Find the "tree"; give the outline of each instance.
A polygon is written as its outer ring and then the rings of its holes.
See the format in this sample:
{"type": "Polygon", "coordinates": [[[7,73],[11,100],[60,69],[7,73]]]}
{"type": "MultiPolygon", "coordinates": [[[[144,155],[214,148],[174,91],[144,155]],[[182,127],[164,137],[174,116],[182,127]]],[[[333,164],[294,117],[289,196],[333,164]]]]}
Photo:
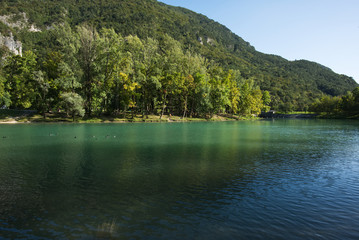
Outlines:
{"type": "MultiPolygon", "coordinates": [[[[128,75],[122,72],[118,71],[115,73],[117,73],[115,77],[116,81],[115,82],[116,89],[116,93],[121,96],[121,100],[119,103],[123,106],[124,112],[126,112],[128,108],[135,108],[136,106],[136,100],[137,94],[136,90],[140,88],[141,86],[136,82],[131,81],[131,80],[128,75]]],[[[133,116],[134,115],[134,111],[132,111],[133,116]]],[[[118,101],[118,99],[115,100],[118,101]]]]}
{"type": "Polygon", "coordinates": [[[38,96],[38,104],[40,108],[44,118],[46,118],[46,114],[48,106],[50,99],[48,98],[48,94],[50,86],[50,83],[47,81],[46,80],[42,71],[37,71],[35,72],[34,73],[34,80],[36,83],[37,90],[36,92],[38,96]]]}
{"type": "Polygon", "coordinates": [[[84,102],[81,96],[76,93],[71,93],[73,92],[69,93],[64,93],[61,95],[62,101],[62,105],[66,111],[66,112],[72,116],[73,121],[75,121],[75,117],[78,116],[79,116],[83,117],[85,113],[84,106],[83,108],[84,102]]]}
{"type": "Polygon", "coordinates": [[[62,55],[62,59],[69,67],[74,74],[76,76],[80,79],[83,73],[84,72],[82,72],[77,58],[78,56],[80,45],[79,35],[75,32],[72,29],[70,25],[66,22],[63,24],[57,25],[53,31],[55,36],[56,36],[56,44],[58,45],[59,51],[62,55]]]}
{"type": "Polygon", "coordinates": [[[161,67],[163,72],[160,81],[162,88],[160,93],[160,97],[162,102],[162,107],[160,119],[164,114],[166,108],[171,101],[174,94],[177,89],[176,87],[178,82],[181,78],[181,66],[180,62],[183,57],[183,51],[179,42],[175,40],[171,37],[167,35],[164,35],[160,42],[160,49],[162,57],[162,63],[161,67]]]}
{"type": "Polygon", "coordinates": [[[5,89],[5,82],[6,80],[1,71],[0,69],[0,107],[4,107],[2,106],[9,107],[11,105],[11,101],[9,91],[8,93],[5,89]]]}
{"type": "MultiPolygon", "coordinates": [[[[346,95],[341,98],[340,106],[341,110],[345,111],[346,112],[351,112],[354,110],[355,106],[355,95],[352,93],[354,92],[348,92],[346,95]]],[[[334,101],[335,101],[333,97],[326,96],[321,99],[321,103],[323,107],[327,113],[334,112],[335,108],[339,108],[339,103],[335,104],[334,101]]]]}
{"type": "Polygon", "coordinates": [[[120,73],[126,72],[129,68],[129,61],[128,56],[124,50],[125,41],[122,36],[118,34],[112,29],[102,29],[98,38],[98,45],[97,43],[98,53],[97,62],[99,71],[97,79],[98,86],[97,89],[100,103],[101,107],[100,113],[106,110],[109,114],[112,111],[118,112],[120,99],[119,93],[120,89],[120,73]]]}
{"type": "Polygon", "coordinates": [[[93,104],[94,95],[97,85],[95,81],[97,76],[99,72],[97,61],[98,55],[98,50],[97,46],[98,42],[98,34],[94,26],[81,25],[77,28],[77,32],[80,45],[79,50],[77,55],[79,64],[83,73],[82,80],[83,88],[85,99],[85,110],[87,115],[91,116],[93,104]]]}
{"type": "Polygon", "coordinates": [[[262,97],[263,105],[264,105],[263,109],[266,113],[267,112],[270,110],[270,106],[269,106],[271,102],[271,97],[269,92],[268,91],[264,91],[262,97]]]}
{"type": "Polygon", "coordinates": [[[323,96],[322,98],[311,105],[310,110],[319,113],[337,113],[341,111],[342,110],[347,111],[347,109],[351,109],[352,107],[352,103],[353,97],[351,93],[351,91],[349,94],[341,98],[337,97],[323,96]]]}
{"type": "Polygon", "coordinates": [[[237,113],[239,108],[240,94],[240,90],[238,86],[238,80],[236,80],[236,75],[240,77],[240,73],[238,72],[234,72],[233,70],[229,70],[227,75],[225,79],[224,78],[224,83],[227,87],[229,90],[229,104],[230,112],[234,114],[236,114],[237,113]]]}
{"type": "Polygon", "coordinates": [[[44,81],[48,83],[48,91],[47,95],[48,107],[49,109],[53,109],[59,104],[61,91],[63,90],[62,86],[63,82],[61,81],[57,81],[60,77],[61,72],[60,65],[63,63],[64,59],[63,61],[64,56],[59,52],[55,51],[50,51],[52,52],[47,53],[42,62],[41,66],[41,70],[43,74],[44,80],[44,81]]]}
{"type": "Polygon", "coordinates": [[[241,92],[239,108],[241,113],[245,115],[255,114],[259,114],[264,106],[263,101],[263,96],[262,92],[259,88],[255,88],[253,79],[249,79],[251,80],[246,80],[244,84],[241,87],[241,92]]]}
{"type": "MultiPolygon", "coordinates": [[[[141,86],[141,90],[145,91],[144,86],[145,81],[146,83],[146,77],[144,73],[144,67],[143,63],[144,59],[144,46],[142,41],[136,36],[134,36],[130,35],[125,38],[125,51],[128,57],[129,61],[129,63],[128,80],[141,86]]],[[[138,99],[142,99],[142,113],[144,116],[145,112],[145,103],[144,98],[143,100],[145,94],[142,91],[142,94],[138,94],[136,95],[138,99]]],[[[134,114],[135,109],[132,109],[132,114],[134,114]]],[[[127,110],[128,106],[127,105],[125,110],[127,110]]]]}
{"type": "Polygon", "coordinates": [[[198,73],[194,75],[194,85],[195,87],[192,99],[191,108],[191,112],[190,114],[191,116],[195,114],[199,116],[202,116],[207,117],[207,115],[210,111],[212,109],[212,105],[210,99],[210,94],[211,88],[208,79],[208,75],[206,74],[202,74],[198,73]]]}
{"type": "Polygon", "coordinates": [[[359,103],[359,87],[356,87],[352,92],[354,99],[356,102],[357,103],[359,103]]]}
{"type": "Polygon", "coordinates": [[[181,102],[183,106],[183,117],[185,117],[190,109],[190,116],[192,116],[195,110],[194,108],[196,107],[198,98],[199,97],[197,93],[201,90],[201,83],[200,76],[204,76],[207,71],[207,63],[206,59],[188,49],[183,56],[181,63],[180,61],[181,67],[181,71],[183,75],[180,82],[180,86],[181,102]]]}
{"type": "Polygon", "coordinates": [[[251,114],[253,114],[257,115],[261,113],[261,110],[264,106],[263,102],[263,98],[262,91],[258,88],[253,90],[252,91],[250,95],[250,108],[251,114]]]}
{"type": "Polygon", "coordinates": [[[214,114],[221,113],[219,112],[224,113],[226,109],[227,106],[230,106],[230,99],[229,101],[230,90],[228,86],[224,80],[225,78],[225,73],[222,68],[215,64],[215,65],[211,66],[209,70],[210,79],[209,82],[211,88],[210,89],[210,99],[212,107],[213,108],[210,110],[210,114],[211,118],[214,114]]]}
{"type": "Polygon", "coordinates": [[[54,80],[56,86],[59,90],[60,94],[64,92],[71,92],[75,93],[77,89],[81,88],[82,86],[75,74],[69,65],[65,62],[61,61],[59,64],[58,69],[59,73],[58,77],[54,80]]]}
{"type": "Polygon", "coordinates": [[[183,107],[182,111],[183,113],[182,118],[185,118],[188,110],[188,100],[189,96],[192,92],[195,86],[193,77],[190,73],[188,76],[180,78],[180,81],[178,81],[178,88],[181,102],[183,107]]]}
{"type": "Polygon", "coordinates": [[[161,57],[159,51],[159,42],[152,38],[148,38],[143,41],[144,48],[143,52],[142,71],[144,77],[140,83],[141,87],[143,106],[143,113],[147,115],[149,112],[153,112],[157,110],[157,104],[158,92],[162,86],[160,80],[162,72],[161,65],[161,57]]]}
{"type": "Polygon", "coordinates": [[[15,55],[7,58],[4,68],[5,76],[6,80],[5,87],[5,91],[11,94],[10,100],[11,104],[14,108],[30,108],[34,103],[37,95],[36,90],[36,83],[34,80],[34,73],[37,69],[37,65],[36,56],[32,51],[26,51],[23,56],[15,55]]]}

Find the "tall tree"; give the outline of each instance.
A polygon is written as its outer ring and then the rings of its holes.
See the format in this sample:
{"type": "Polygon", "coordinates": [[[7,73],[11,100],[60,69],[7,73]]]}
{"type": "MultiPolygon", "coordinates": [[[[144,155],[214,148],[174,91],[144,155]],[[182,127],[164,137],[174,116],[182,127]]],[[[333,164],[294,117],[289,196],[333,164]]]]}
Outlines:
{"type": "Polygon", "coordinates": [[[96,78],[99,73],[98,64],[97,65],[98,51],[97,45],[98,43],[98,34],[94,26],[82,25],[77,28],[77,32],[80,45],[78,55],[78,61],[83,73],[82,81],[84,94],[85,98],[85,110],[87,115],[91,116],[93,104],[94,94],[97,87],[96,82],[96,78]]]}
{"type": "Polygon", "coordinates": [[[62,100],[63,107],[67,112],[69,114],[72,116],[73,121],[75,121],[75,117],[78,116],[79,116],[83,117],[85,113],[83,106],[84,103],[82,98],[79,94],[71,92],[69,93],[64,93],[60,96],[62,97],[63,101],[62,100]]]}
{"type": "Polygon", "coordinates": [[[144,46],[142,66],[143,66],[142,70],[144,77],[140,83],[141,84],[141,88],[143,104],[144,109],[143,113],[148,114],[155,111],[157,99],[158,91],[162,86],[160,79],[162,72],[160,67],[161,65],[161,57],[159,53],[159,43],[156,39],[148,38],[143,42],[144,46]]]}
{"type": "MultiPolygon", "coordinates": [[[[143,52],[144,54],[144,45],[142,41],[136,36],[135,36],[130,35],[125,38],[125,50],[128,56],[129,60],[130,67],[128,73],[129,80],[130,82],[139,84],[140,87],[141,85],[141,90],[143,90],[142,85],[146,81],[146,77],[144,73],[144,64],[143,66],[144,57],[143,52]]],[[[145,101],[142,99],[142,110],[143,116],[145,113],[145,101]]],[[[137,94],[137,98],[140,99],[143,98],[144,94],[137,94]]],[[[136,112],[135,106],[138,106],[136,105],[132,105],[132,113],[136,112]]],[[[126,111],[127,109],[128,105],[127,107],[126,105],[126,111]]]]}
{"type": "Polygon", "coordinates": [[[182,76],[181,67],[182,67],[180,63],[183,56],[183,51],[179,42],[167,35],[164,35],[160,42],[160,49],[162,57],[162,65],[163,73],[160,81],[162,86],[160,96],[162,103],[162,107],[160,119],[164,115],[167,105],[170,104],[173,96],[178,89],[176,87],[178,83],[182,76]]]}
{"type": "Polygon", "coordinates": [[[240,89],[241,94],[240,99],[239,109],[241,114],[246,115],[255,114],[259,114],[262,108],[264,107],[263,102],[263,96],[261,90],[257,87],[255,87],[253,79],[249,79],[244,82],[240,89]]]}
{"type": "Polygon", "coordinates": [[[209,72],[210,78],[209,82],[211,86],[210,97],[212,108],[210,112],[210,116],[213,116],[215,114],[224,112],[226,107],[230,105],[230,100],[229,98],[230,90],[226,84],[223,80],[225,79],[225,73],[222,68],[215,64],[210,67],[209,72]]]}
{"type": "Polygon", "coordinates": [[[263,94],[262,98],[263,104],[264,105],[263,110],[266,112],[270,110],[271,97],[269,91],[264,91],[263,94]]]}
{"type": "Polygon", "coordinates": [[[50,105],[50,100],[48,97],[48,96],[50,85],[49,81],[46,81],[49,79],[45,78],[45,77],[42,71],[38,71],[34,72],[34,80],[36,84],[37,89],[36,93],[37,93],[38,104],[38,109],[41,109],[41,111],[43,115],[44,118],[46,118],[46,113],[48,109],[49,103],[50,105]]]}
{"type": "Polygon", "coordinates": [[[98,79],[99,87],[98,87],[102,102],[102,109],[100,112],[105,111],[109,112],[115,110],[117,113],[119,110],[119,96],[121,76],[120,74],[128,71],[129,67],[129,60],[127,55],[124,50],[124,40],[121,35],[117,34],[113,29],[102,29],[100,33],[97,46],[99,55],[98,57],[99,71],[98,79]],[[110,110],[110,108],[112,102],[114,105],[110,110]]]}
{"type": "Polygon", "coordinates": [[[9,91],[8,93],[5,89],[5,83],[6,79],[1,70],[0,68],[0,107],[4,107],[2,106],[9,107],[11,105],[11,101],[9,91]]]}
{"type": "Polygon", "coordinates": [[[5,91],[11,93],[11,103],[14,108],[30,108],[33,104],[36,98],[36,84],[34,80],[34,73],[37,69],[37,65],[36,56],[32,51],[26,51],[23,56],[17,55],[12,56],[8,58],[4,67],[5,75],[7,80],[5,86],[5,91]]]}

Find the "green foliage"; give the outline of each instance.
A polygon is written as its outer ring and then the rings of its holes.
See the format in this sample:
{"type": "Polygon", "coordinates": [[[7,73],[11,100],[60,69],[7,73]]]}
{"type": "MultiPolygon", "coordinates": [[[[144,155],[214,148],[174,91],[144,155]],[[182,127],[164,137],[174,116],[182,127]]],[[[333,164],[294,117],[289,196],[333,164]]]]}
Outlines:
{"type": "MultiPolygon", "coordinates": [[[[249,44],[222,25],[204,16],[182,8],[172,7],[153,0],[100,0],[84,1],[60,0],[56,1],[44,0],[5,0],[0,2],[0,15],[13,15],[14,21],[22,20],[24,11],[28,19],[28,24],[34,24],[43,32],[30,32],[25,29],[14,29],[0,23],[0,32],[7,35],[11,30],[15,37],[22,42],[25,50],[29,50],[35,54],[36,66],[26,64],[23,59],[9,59],[4,65],[3,92],[12,95],[3,99],[10,99],[13,108],[39,107],[35,102],[40,99],[40,94],[31,91],[29,87],[41,92],[41,88],[33,77],[35,72],[42,71],[44,80],[50,85],[46,95],[47,109],[58,108],[61,94],[68,92],[76,93],[83,97],[86,114],[112,113],[130,110],[143,112],[142,114],[171,112],[182,115],[209,115],[226,112],[230,113],[255,114],[259,111],[256,106],[266,111],[271,108],[285,111],[300,110],[307,110],[309,105],[324,95],[339,96],[358,86],[352,78],[338,74],[318,64],[303,60],[290,62],[280,57],[258,52],[249,44]],[[245,83],[250,78],[253,83],[245,83]],[[259,88],[265,91],[259,94],[259,88]]],[[[1,56],[6,56],[5,50],[0,49],[1,56]]]]}
{"type": "Polygon", "coordinates": [[[241,86],[240,91],[240,103],[239,107],[240,111],[243,115],[258,114],[259,114],[264,106],[263,101],[263,95],[260,89],[259,89],[254,86],[254,82],[251,78],[250,80],[248,80],[241,86]]]}
{"type": "Polygon", "coordinates": [[[315,112],[320,113],[339,115],[351,116],[355,116],[359,114],[359,86],[352,91],[348,91],[346,95],[338,97],[324,96],[320,99],[318,99],[310,106],[309,110],[315,112]]]}
{"type": "Polygon", "coordinates": [[[84,102],[81,96],[76,93],[64,93],[61,95],[62,101],[62,105],[66,112],[72,116],[74,122],[76,116],[80,116],[83,117],[85,113],[85,111],[83,107],[84,102]]]}
{"type": "Polygon", "coordinates": [[[5,64],[4,69],[6,81],[5,84],[5,91],[11,94],[10,98],[12,105],[18,108],[30,108],[32,105],[36,97],[36,83],[34,79],[34,73],[37,69],[37,65],[36,56],[32,51],[26,51],[23,56],[12,56],[8,58],[5,64]]]}
{"type": "Polygon", "coordinates": [[[270,106],[269,106],[271,102],[271,97],[269,91],[264,91],[262,97],[263,105],[263,109],[261,109],[265,112],[268,112],[270,110],[270,106]]]}
{"type": "Polygon", "coordinates": [[[94,114],[118,114],[130,111],[133,115],[139,112],[143,115],[154,114],[168,114],[211,117],[216,114],[235,113],[240,109],[242,114],[258,114],[263,106],[262,93],[253,80],[245,81],[238,71],[224,69],[220,66],[207,60],[191,50],[184,50],[179,42],[168,35],[164,35],[160,40],[151,38],[141,39],[133,34],[124,38],[112,29],[101,29],[99,34],[96,29],[88,25],[82,25],[73,30],[66,24],[57,29],[56,41],[58,45],[56,51],[51,51],[39,58],[31,51],[25,52],[23,56],[11,56],[7,58],[0,87],[3,100],[10,92],[11,108],[33,108],[44,114],[50,110],[62,111],[73,117],[94,114]]]}
{"type": "Polygon", "coordinates": [[[50,103],[50,98],[49,100],[48,95],[50,87],[50,82],[45,77],[43,72],[41,71],[36,71],[35,73],[34,71],[34,76],[35,86],[37,87],[36,91],[37,95],[37,109],[40,109],[41,111],[44,115],[44,117],[47,110],[47,107],[50,103]]]}
{"type": "Polygon", "coordinates": [[[0,108],[4,106],[7,107],[11,105],[10,94],[5,89],[5,82],[6,80],[1,71],[0,74],[0,108]]]}
{"type": "Polygon", "coordinates": [[[0,34],[4,36],[8,36],[9,32],[10,32],[10,28],[2,22],[0,22],[0,34]]]}

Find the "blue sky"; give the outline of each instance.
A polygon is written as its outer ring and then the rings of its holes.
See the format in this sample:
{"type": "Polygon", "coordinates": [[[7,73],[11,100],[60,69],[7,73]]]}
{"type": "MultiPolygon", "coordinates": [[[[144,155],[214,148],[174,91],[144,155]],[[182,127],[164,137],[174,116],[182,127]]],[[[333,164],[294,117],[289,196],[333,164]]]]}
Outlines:
{"type": "Polygon", "coordinates": [[[289,60],[304,59],[317,62],[326,66],[338,73],[351,76],[359,83],[359,0],[159,0],[170,5],[184,7],[203,14],[212,19],[224,25],[248,42],[259,51],[266,53],[279,55],[289,60]]]}

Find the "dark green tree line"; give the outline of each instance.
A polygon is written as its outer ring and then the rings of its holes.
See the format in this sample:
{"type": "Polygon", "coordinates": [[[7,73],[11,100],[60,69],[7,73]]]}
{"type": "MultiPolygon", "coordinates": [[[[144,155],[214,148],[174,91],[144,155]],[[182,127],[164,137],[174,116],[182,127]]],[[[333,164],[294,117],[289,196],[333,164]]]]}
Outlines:
{"type": "Polygon", "coordinates": [[[144,116],[151,114],[163,115],[168,114],[183,116],[199,116],[210,117],[215,114],[224,113],[248,115],[259,113],[267,108],[270,102],[269,92],[262,92],[252,79],[245,79],[238,70],[225,70],[217,64],[209,61],[190,49],[184,50],[179,42],[167,35],[157,40],[152,38],[141,39],[133,35],[123,37],[112,29],[103,29],[99,32],[93,27],[89,25],[81,25],[74,30],[66,23],[53,30],[57,42],[56,47],[43,56],[39,57],[32,51],[26,51],[23,56],[15,55],[9,56],[4,60],[0,75],[0,104],[17,109],[35,109],[44,114],[50,111],[57,112],[66,112],[71,116],[111,114],[140,113],[144,116]]]}
{"type": "Polygon", "coordinates": [[[349,91],[346,95],[337,97],[325,96],[324,95],[321,99],[317,99],[310,107],[310,111],[321,113],[330,114],[334,115],[343,114],[347,116],[357,116],[359,113],[359,86],[352,91],[349,91]]]}

